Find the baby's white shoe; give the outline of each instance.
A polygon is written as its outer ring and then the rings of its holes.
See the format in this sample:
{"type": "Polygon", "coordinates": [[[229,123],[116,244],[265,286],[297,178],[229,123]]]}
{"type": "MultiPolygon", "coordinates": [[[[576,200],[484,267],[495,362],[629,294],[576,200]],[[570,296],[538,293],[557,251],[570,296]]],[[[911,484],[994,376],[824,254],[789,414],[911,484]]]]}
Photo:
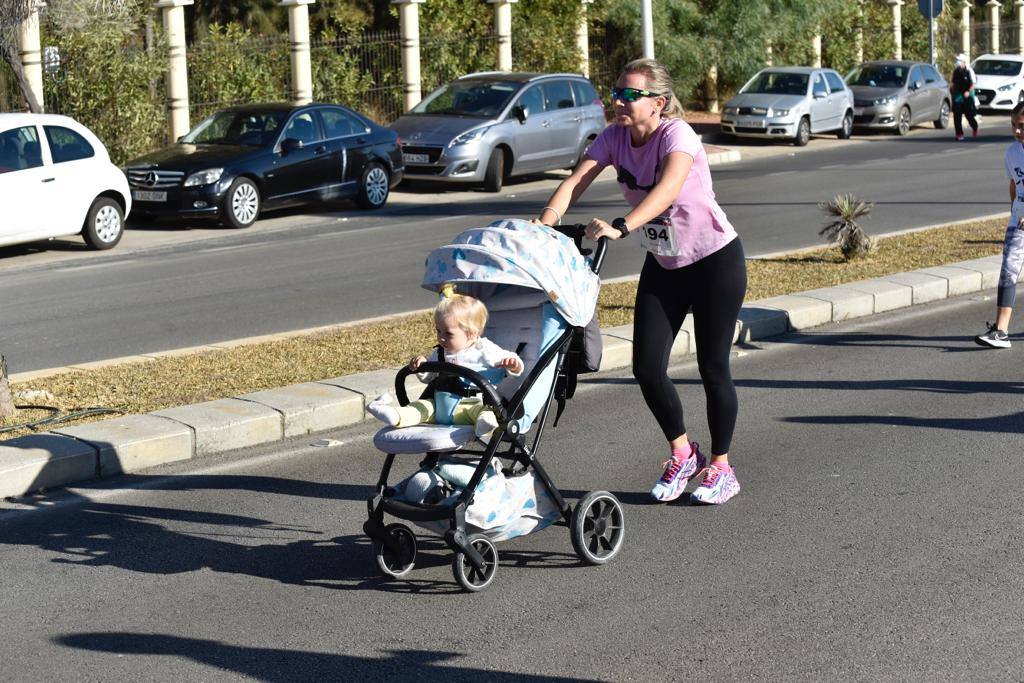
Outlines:
{"type": "Polygon", "coordinates": [[[392,396],[388,393],[384,393],[379,396],[367,406],[367,412],[379,420],[390,426],[394,426],[398,424],[400,420],[400,416],[398,411],[394,406],[392,396]]]}
{"type": "Polygon", "coordinates": [[[488,444],[495,431],[499,425],[496,415],[492,412],[488,411],[480,414],[475,424],[475,435],[483,444],[488,444]]]}

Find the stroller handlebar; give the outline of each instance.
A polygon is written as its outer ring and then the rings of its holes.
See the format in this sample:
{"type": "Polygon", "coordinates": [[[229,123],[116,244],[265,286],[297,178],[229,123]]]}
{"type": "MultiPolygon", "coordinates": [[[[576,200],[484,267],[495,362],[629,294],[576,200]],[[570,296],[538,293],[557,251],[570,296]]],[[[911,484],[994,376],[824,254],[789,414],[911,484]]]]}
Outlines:
{"type": "MultiPolygon", "coordinates": [[[[582,248],[582,242],[585,232],[586,224],[567,224],[552,227],[557,231],[574,240],[577,247],[583,255],[587,255],[591,253],[589,249],[582,248]]],[[[598,239],[596,248],[593,253],[591,268],[595,274],[600,274],[600,270],[606,253],[608,241],[608,237],[602,237],[598,239]]]]}
{"type": "Polygon", "coordinates": [[[445,362],[430,361],[422,363],[415,371],[406,366],[399,370],[395,382],[396,395],[401,406],[408,405],[409,401],[405,386],[405,380],[408,375],[416,373],[432,373],[440,375],[455,375],[469,380],[480,389],[485,404],[494,408],[501,422],[506,422],[509,418],[508,412],[502,400],[494,386],[484,377],[474,370],[461,366],[445,362]]]}

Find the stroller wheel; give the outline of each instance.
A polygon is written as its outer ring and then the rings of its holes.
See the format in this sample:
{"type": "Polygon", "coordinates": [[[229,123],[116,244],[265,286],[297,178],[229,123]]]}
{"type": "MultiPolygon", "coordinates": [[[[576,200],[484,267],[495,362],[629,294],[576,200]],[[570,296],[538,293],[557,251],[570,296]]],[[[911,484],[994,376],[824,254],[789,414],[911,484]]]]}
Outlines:
{"type": "Polygon", "coordinates": [[[403,577],[413,569],[417,553],[415,536],[408,526],[398,523],[393,523],[385,527],[385,533],[395,541],[399,548],[399,552],[395,552],[382,543],[374,540],[373,548],[379,568],[385,574],[394,578],[403,577]]]}
{"type": "Polygon", "coordinates": [[[453,559],[453,573],[456,580],[464,589],[470,592],[478,592],[486,588],[492,582],[498,568],[498,553],[493,543],[484,534],[473,534],[468,539],[469,543],[484,559],[484,570],[478,570],[463,552],[457,552],[453,559]]]}
{"type": "Polygon", "coordinates": [[[620,550],[624,537],[624,518],[621,504],[614,495],[605,491],[588,492],[579,502],[573,511],[570,530],[572,543],[576,553],[583,562],[594,565],[604,564],[613,558],[620,550]]]}

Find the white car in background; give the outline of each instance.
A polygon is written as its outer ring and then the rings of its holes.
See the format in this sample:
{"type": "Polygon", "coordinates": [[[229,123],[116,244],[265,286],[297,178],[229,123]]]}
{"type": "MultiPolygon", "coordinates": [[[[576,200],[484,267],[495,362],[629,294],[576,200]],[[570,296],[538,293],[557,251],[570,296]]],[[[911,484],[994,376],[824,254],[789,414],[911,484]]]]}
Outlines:
{"type": "Polygon", "coordinates": [[[981,108],[1010,111],[1018,102],[1024,101],[1024,56],[1011,54],[985,54],[978,57],[971,65],[977,77],[975,92],[981,108]]]}
{"type": "Polygon", "coordinates": [[[89,247],[100,250],[112,248],[120,241],[131,205],[131,197],[126,176],[120,169],[111,163],[107,150],[97,137],[83,125],[66,116],[40,114],[0,113],[0,246],[57,237],[81,234],[89,247]]]}

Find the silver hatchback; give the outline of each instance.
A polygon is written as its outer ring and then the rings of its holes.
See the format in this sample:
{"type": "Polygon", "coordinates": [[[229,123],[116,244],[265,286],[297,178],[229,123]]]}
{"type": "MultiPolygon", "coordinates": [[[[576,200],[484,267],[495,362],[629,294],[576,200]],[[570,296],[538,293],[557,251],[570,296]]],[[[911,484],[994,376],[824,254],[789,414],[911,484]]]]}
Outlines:
{"type": "Polygon", "coordinates": [[[856,127],[890,129],[901,135],[906,135],[915,124],[931,123],[937,128],[947,128],[950,110],[950,97],[947,82],[932,66],[924,63],[905,61],[874,61],[861,64],[847,75],[846,82],[854,93],[855,107],[854,123],[856,127]]]}
{"type": "Polygon", "coordinates": [[[590,143],[606,125],[603,104],[592,84],[584,77],[572,74],[552,74],[487,72],[467,75],[435,90],[410,111],[389,126],[401,139],[406,178],[461,183],[482,183],[487,191],[498,192],[508,177],[576,166],[590,143]]]}

